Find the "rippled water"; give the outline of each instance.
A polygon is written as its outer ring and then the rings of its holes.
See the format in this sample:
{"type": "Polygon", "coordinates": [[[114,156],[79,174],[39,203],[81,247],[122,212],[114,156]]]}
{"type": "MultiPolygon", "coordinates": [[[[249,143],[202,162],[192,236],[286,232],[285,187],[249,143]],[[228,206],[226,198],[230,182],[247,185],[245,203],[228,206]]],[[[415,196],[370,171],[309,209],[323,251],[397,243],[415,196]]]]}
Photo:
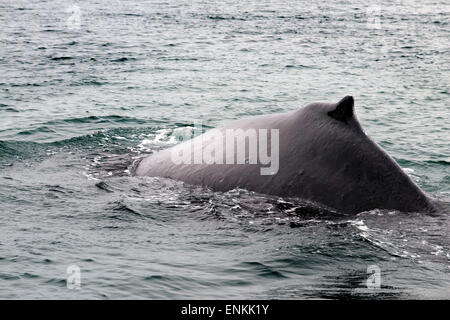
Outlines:
{"type": "Polygon", "coordinates": [[[380,1],[367,8],[365,2],[244,1],[19,1],[5,0],[0,3],[0,225],[0,298],[289,298],[450,298],[450,241],[449,236],[450,186],[449,4],[440,0],[423,5],[421,1],[380,1]],[[189,130],[196,119],[213,128],[224,120],[296,109],[312,101],[336,101],[348,94],[355,96],[357,114],[367,133],[385,148],[427,193],[442,204],[442,213],[431,215],[376,210],[353,216],[329,215],[297,199],[284,199],[238,190],[221,193],[165,179],[136,177],[130,173],[137,158],[177,143],[174,133],[189,130]],[[81,271],[81,291],[66,288],[67,266],[78,265],[81,271]],[[381,272],[381,289],[369,289],[366,285],[368,266],[377,265],[381,272]]]}

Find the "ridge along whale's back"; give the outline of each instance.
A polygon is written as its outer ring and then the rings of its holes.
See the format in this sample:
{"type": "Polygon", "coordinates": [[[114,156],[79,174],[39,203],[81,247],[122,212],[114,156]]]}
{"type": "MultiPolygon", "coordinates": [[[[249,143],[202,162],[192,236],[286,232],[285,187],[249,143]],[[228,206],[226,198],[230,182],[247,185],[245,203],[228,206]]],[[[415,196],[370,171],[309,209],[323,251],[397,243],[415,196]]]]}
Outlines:
{"type": "MultiPolygon", "coordinates": [[[[181,180],[191,184],[208,186],[217,191],[226,191],[237,187],[261,193],[283,196],[296,197],[320,203],[345,213],[355,213],[375,209],[394,209],[407,212],[418,211],[435,211],[434,206],[423,192],[388,154],[364,133],[354,113],[354,98],[348,95],[337,103],[312,103],[298,110],[287,113],[260,116],[234,121],[223,127],[211,130],[193,140],[175,147],[194,157],[195,152],[206,148],[207,144],[198,144],[198,141],[208,141],[214,130],[226,137],[226,130],[275,129],[279,131],[279,161],[277,171],[272,175],[261,175],[261,168],[266,167],[259,163],[229,164],[206,164],[174,163],[172,158],[173,148],[167,149],[145,158],[136,169],[136,175],[158,176],[181,180]]],[[[268,135],[267,143],[267,155],[272,153],[272,135],[268,135]]],[[[249,151],[248,142],[245,146],[247,152],[247,163],[249,151]]],[[[235,150],[239,147],[235,139],[235,150]]],[[[225,154],[223,163],[227,163],[225,154]]],[[[257,136],[259,144],[261,138],[257,136]]]]}

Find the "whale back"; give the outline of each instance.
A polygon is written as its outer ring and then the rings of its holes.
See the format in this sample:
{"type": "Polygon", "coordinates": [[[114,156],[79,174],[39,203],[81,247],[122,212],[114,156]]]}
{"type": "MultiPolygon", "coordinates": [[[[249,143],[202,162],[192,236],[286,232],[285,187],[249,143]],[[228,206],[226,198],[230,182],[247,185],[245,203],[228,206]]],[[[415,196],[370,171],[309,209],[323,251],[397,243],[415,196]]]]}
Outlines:
{"type": "MultiPolygon", "coordinates": [[[[234,121],[214,131],[225,136],[227,129],[244,130],[276,129],[279,133],[278,145],[279,163],[278,170],[273,174],[265,175],[261,174],[262,164],[228,164],[224,154],[223,163],[199,164],[174,163],[171,158],[173,150],[169,149],[162,151],[143,160],[136,170],[137,175],[161,176],[184,181],[188,183],[208,186],[215,190],[225,191],[238,187],[262,193],[300,198],[320,203],[346,213],[356,213],[377,208],[384,209],[396,209],[402,211],[429,211],[434,208],[423,192],[388,154],[365,134],[354,112],[354,99],[348,95],[337,103],[314,103],[289,113],[260,116],[234,121]]],[[[205,147],[205,143],[199,145],[196,141],[209,141],[212,131],[176,147],[193,155],[205,147]]],[[[269,134],[267,144],[258,145],[267,155],[272,153],[272,135],[269,134]]],[[[246,144],[246,163],[250,147],[246,144]]]]}

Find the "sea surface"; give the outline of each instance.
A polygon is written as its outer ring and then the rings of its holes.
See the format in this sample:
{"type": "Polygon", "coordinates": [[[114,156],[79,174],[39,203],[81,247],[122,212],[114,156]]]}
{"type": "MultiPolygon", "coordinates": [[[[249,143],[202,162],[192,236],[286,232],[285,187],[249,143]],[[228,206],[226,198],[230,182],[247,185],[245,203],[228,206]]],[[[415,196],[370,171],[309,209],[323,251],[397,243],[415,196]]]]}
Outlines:
{"type": "Polygon", "coordinates": [[[351,1],[257,0],[47,1],[1,0],[0,7],[0,299],[214,299],[231,298],[280,299],[450,299],[450,88],[450,4],[446,0],[424,1],[351,1]],[[336,102],[346,95],[354,95],[357,116],[368,135],[381,145],[428,195],[440,203],[441,213],[431,214],[375,210],[351,216],[322,214],[305,206],[299,199],[285,199],[237,189],[223,193],[167,179],[133,176],[133,168],[141,157],[176,144],[180,133],[191,132],[194,120],[210,129],[226,121],[250,116],[291,111],[314,101],[336,102]]]}

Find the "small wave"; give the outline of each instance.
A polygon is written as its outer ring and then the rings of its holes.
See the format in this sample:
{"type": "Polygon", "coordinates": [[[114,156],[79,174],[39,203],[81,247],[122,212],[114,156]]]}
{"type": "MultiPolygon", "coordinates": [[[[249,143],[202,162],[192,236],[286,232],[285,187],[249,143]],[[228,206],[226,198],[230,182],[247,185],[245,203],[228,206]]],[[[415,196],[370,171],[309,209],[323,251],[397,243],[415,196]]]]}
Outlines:
{"type": "Polygon", "coordinates": [[[143,124],[147,122],[142,119],[132,117],[116,115],[108,115],[106,116],[92,116],[77,118],[71,118],[52,121],[47,122],[47,124],[55,125],[61,123],[108,123],[106,122],[122,123],[143,124]]]}
{"type": "Polygon", "coordinates": [[[20,135],[32,135],[38,133],[55,133],[55,131],[47,126],[42,126],[37,128],[29,130],[21,131],[16,134],[20,135]]]}
{"type": "Polygon", "coordinates": [[[11,107],[6,104],[0,103],[0,110],[3,111],[10,112],[14,112],[16,113],[21,112],[15,108],[11,107]]]}
{"type": "Polygon", "coordinates": [[[124,13],[120,15],[124,16],[137,17],[142,17],[143,15],[144,14],[132,13],[124,13]]]}
{"type": "Polygon", "coordinates": [[[109,193],[112,193],[113,191],[111,187],[105,182],[103,181],[101,181],[97,183],[96,182],[95,186],[100,189],[109,193]]]}
{"type": "Polygon", "coordinates": [[[293,68],[291,69],[316,69],[316,67],[312,66],[304,65],[301,64],[297,65],[286,65],[285,68],[289,69],[293,68]]]}
{"type": "Polygon", "coordinates": [[[38,83],[31,83],[28,82],[24,83],[10,83],[11,87],[38,87],[42,85],[38,83]]]}
{"type": "Polygon", "coordinates": [[[122,57],[120,58],[119,58],[111,60],[111,62],[124,62],[129,61],[136,60],[136,58],[132,58],[122,57]]]}
{"type": "Polygon", "coordinates": [[[19,136],[27,137],[25,141],[11,140],[0,140],[0,165],[4,165],[18,160],[33,159],[40,160],[44,158],[55,154],[59,152],[71,152],[88,151],[87,158],[90,158],[90,152],[98,153],[102,154],[101,159],[106,161],[104,171],[109,170],[116,174],[117,170],[126,170],[127,168],[117,166],[129,158],[124,159],[120,154],[126,154],[131,157],[136,155],[135,146],[147,136],[149,131],[155,130],[150,128],[116,128],[98,131],[93,133],[54,141],[44,142],[28,141],[31,139],[44,139],[51,140],[46,135],[54,135],[58,127],[68,122],[79,123],[113,122],[132,123],[137,121],[132,118],[107,117],[105,118],[89,117],[78,119],[68,119],[50,122],[47,125],[21,132],[19,136]],[[116,157],[111,154],[116,153],[116,157]],[[114,156],[118,160],[114,161],[114,156]]]}
{"type": "Polygon", "coordinates": [[[46,281],[45,282],[46,284],[53,285],[60,287],[65,287],[67,286],[67,282],[66,279],[63,279],[53,278],[46,281]]]}
{"type": "Polygon", "coordinates": [[[450,161],[448,160],[429,160],[425,162],[428,163],[442,165],[446,166],[450,165],[450,161]]]}
{"type": "Polygon", "coordinates": [[[31,142],[11,141],[0,141],[0,159],[4,159],[12,157],[16,158],[17,157],[26,157],[32,155],[37,155],[41,154],[40,150],[42,150],[40,143],[31,142]]]}
{"type": "Polygon", "coordinates": [[[22,274],[21,277],[24,278],[33,279],[40,278],[40,276],[38,275],[26,272],[22,274]]]}
{"type": "Polygon", "coordinates": [[[74,57],[62,56],[60,57],[51,57],[50,60],[55,61],[59,61],[72,60],[73,58],[74,57]]]}
{"type": "Polygon", "coordinates": [[[12,275],[10,274],[0,273],[0,279],[3,280],[20,280],[20,276],[12,275]]]}
{"type": "Polygon", "coordinates": [[[382,234],[376,230],[371,229],[367,226],[363,220],[351,220],[347,222],[356,228],[359,232],[359,236],[365,241],[371,245],[386,252],[391,255],[395,257],[403,257],[405,258],[409,256],[403,253],[392,243],[386,240],[381,240],[384,238],[382,234]]]}
{"type": "Polygon", "coordinates": [[[219,21],[224,20],[230,20],[232,21],[237,20],[242,21],[246,21],[247,19],[243,17],[231,16],[215,15],[211,15],[207,17],[209,18],[207,19],[219,21]]]}
{"type": "Polygon", "coordinates": [[[136,217],[143,217],[144,215],[136,209],[132,207],[128,204],[121,200],[119,201],[113,202],[111,205],[111,210],[113,210],[108,212],[108,218],[112,219],[121,220],[125,220],[127,221],[131,219],[129,218],[136,217]]]}
{"type": "Polygon", "coordinates": [[[238,267],[242,266],[246,269],[250,269],[250,271],[254,271],[258,276],[265,278],[273,278],[277,279],[288,278],[281,271],[277,270],[276,269],[265,264],[258,262],[253,261],[249,262],[242,262],[238,267]]]}
{"type": "Polygon", "coordinates": [[[81,79],[83,80],[73,82],[69,85],[74,86],[82,86],[89,85],[100,86],[108,84],[108,82],[104,81],[100,81],[97,79],[81,79]]]}

